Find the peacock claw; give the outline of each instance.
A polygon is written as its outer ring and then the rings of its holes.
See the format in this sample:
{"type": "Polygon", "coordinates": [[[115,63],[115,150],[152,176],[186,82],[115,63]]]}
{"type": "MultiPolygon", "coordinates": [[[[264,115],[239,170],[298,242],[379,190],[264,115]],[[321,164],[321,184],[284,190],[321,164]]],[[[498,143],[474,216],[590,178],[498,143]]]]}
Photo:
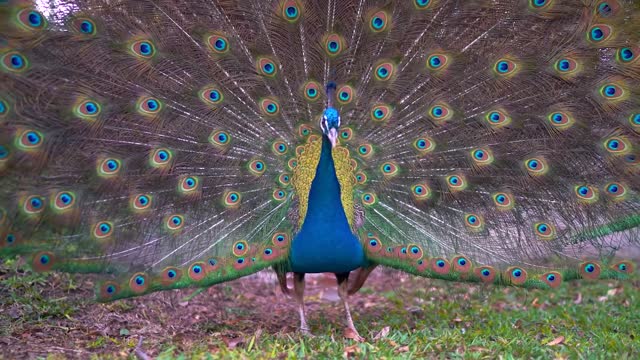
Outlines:
{"type": "Polygon", "coordinates": [[[301,335],[305,336],[303,337],[313,338],[316,336],[311,333],[310,329],[306,328],[301,328],[300,331],[301,335]]]}

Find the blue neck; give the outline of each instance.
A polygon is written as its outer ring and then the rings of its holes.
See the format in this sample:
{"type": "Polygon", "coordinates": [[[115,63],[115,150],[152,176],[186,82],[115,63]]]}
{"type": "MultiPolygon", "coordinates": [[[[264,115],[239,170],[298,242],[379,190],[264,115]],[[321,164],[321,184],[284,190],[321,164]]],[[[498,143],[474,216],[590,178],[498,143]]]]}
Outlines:
{"type": "Polygon", "coordinates": [[[332,148],[331,144],[327,137],[323,136],[320,160],[316,169],[316,174],[311,186],[307,211],[302,227],[293,240],[290,255],[291,267],[294,272],[310,273],[329,272],[339,273],[353,270],[364,265],[365,260],[362,246],[357,238],[352,232],[347,220],[341,200],[341,190],[336,174],[334,163],[331,152],[332,148]]]}

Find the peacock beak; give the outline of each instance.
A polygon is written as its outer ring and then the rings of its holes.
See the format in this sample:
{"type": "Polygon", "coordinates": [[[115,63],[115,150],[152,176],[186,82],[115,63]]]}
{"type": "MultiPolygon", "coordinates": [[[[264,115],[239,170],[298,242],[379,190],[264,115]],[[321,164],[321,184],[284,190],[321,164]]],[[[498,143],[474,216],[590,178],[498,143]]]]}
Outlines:
{"type": "Polygon", "coordinates": [[[327,135],[332,145],[332,148],[336,146],[338,134],[337,131],[338,130],[334,128],[330,128],[329,131],[328,135],[327,135]]]}

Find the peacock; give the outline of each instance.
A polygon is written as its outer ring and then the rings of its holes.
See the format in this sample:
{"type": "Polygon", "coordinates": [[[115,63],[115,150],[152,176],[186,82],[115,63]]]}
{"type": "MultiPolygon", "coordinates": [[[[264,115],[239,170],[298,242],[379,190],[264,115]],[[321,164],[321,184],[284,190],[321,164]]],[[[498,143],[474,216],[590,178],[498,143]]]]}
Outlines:
{"type": "Polygon", "coordinates": [[[347,298],[359,290],[376,267],[381,266],[424,277],[463,282],[554,289],[570,279],[628,279],[634,268],[631,255],[640,245],[640,4],[633,0],[245,0],[54,0],[44,1],[0,0],[0,258],[21,256],[34,270],[101,274],[95,297],[104,302],[185,287],[204,288],[272,268],[282,290],[296,302],[302,333],[309,334],[304,304],[305,273],[334,273],[346,316],[346,329],[357,335],[347,298]],[[293,289],[286,283],[293,272],[293,289]]]}

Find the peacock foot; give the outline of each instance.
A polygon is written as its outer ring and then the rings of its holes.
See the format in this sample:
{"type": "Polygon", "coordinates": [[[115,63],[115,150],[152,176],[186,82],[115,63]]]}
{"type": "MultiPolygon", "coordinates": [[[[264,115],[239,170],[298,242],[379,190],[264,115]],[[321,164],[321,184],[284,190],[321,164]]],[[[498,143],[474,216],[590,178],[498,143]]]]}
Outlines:
{"type": "Polygon", "coordinates": [[[366,339],[359,335],[358,331],[354,328],[350,327],[345,327],[344,332],[344,336],[345,338],[354,340],[358,342],[364,342],[365,340],[366,339]]]}

